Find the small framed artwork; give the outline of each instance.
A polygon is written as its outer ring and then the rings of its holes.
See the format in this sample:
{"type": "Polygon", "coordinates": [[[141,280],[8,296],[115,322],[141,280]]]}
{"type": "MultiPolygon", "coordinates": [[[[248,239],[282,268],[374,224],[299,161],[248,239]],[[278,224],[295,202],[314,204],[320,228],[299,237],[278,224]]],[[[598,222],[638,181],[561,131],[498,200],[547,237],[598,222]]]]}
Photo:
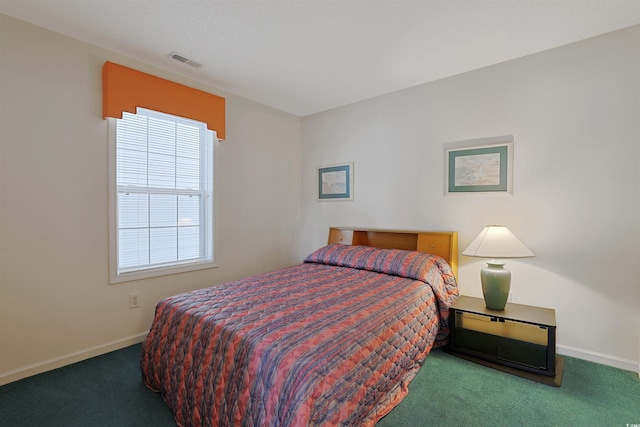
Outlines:
{"type": "Polygon", "coordinates": [[[318,201],[338,201],[353,200],[353,162],[323,166],[318,168],[318,201]]]}
{"type": "Polygon", "coordinates": [[[464,193],[495,193],[512,194],[513,154],[513,135],[454,142],[445,144],[445,195],[464,193]]]}

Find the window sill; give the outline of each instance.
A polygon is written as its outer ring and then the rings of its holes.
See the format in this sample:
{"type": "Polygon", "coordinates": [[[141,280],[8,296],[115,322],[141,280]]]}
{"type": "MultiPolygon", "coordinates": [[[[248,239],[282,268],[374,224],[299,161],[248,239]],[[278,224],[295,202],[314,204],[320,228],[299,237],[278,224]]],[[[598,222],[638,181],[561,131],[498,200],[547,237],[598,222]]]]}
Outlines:
{"type": "Polygon", "coordinates": [[[218,265],[213,262],[202,262],[200,263],[191,263],[173,266],[154,268],[129,272],[121,273],[119,274],[114,271],[111,272],[110,279],[110,284],[115,284],[120,283],[169,275],[218,267],[218,265]]]}

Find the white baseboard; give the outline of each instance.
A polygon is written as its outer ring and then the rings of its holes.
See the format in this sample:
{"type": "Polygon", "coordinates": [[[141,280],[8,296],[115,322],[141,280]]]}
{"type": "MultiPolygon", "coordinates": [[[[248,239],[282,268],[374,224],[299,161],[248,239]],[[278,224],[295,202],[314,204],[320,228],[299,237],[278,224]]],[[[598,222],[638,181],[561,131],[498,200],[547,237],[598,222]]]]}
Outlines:
{"type": "Polygon", "coordinates": [[[142,342],[146,336],[148,332],[143,333],[83,350],[56,358],[23,367],[0,374],[0,386],[31,376],[68,365],[117,350],[142,342]]]}
{"type": "Polygon", "coordinates": [[[637,372],[640,377],[640,365],[638,361],[629,360],[606,354],[586,350],[564,345],[557,345],[557,353],[563,355],[574,357],[585,360],[614,367],[625,370],[637,372]]]}
{"type": "MultiPolygon", "coordinates": [[[[134,336],[93,347],[84,350],[46,361],[26,366],[15,370],[0,374],[0,386],[31,376],[55,369],[97,356],[117,350],[142,342],[146,336],[148,331],[134,336]]],[[[625,370],[636,372],[640,375],[640,366],[638,362],[617,357],[601,353],[594,352],[564,345],[558,345],[557,350],[558,354],[564,355],[614,367],[625,370]]]]}

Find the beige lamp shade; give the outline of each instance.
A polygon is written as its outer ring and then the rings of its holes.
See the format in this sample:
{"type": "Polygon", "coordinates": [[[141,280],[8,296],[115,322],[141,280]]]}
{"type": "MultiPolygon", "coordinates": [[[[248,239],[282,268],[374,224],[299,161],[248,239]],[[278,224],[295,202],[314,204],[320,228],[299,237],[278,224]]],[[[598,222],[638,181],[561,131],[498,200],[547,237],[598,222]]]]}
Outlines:
{"type": "Polygon", "coordinates": [[[468,246],[462,253],[467,256],[489,258],[513,258],[532,257],[536,256],[504,225],[487,225],[480,233],[468,246]]]}

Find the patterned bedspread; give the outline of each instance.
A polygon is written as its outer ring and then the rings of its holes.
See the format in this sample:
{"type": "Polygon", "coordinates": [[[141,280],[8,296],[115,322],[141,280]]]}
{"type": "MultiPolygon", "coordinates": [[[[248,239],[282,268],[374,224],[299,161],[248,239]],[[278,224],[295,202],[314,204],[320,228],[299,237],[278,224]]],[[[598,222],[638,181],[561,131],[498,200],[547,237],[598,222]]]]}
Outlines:
{"type": "Polygon", "coordinates": [[[448,307],[458,295],[455,279],[448,264],[441,258],[422,253],[355,246],[329,245],[311,254],[301,265],[167,298],[158,304],[151,329],[143,345],[141,364],[143,378],[148,387],[161,393],[180,426],[242,426],[373,425],[401,401],[408,391],[407,387],[432,347],[444,343],[448,334],[448,307]]]}

